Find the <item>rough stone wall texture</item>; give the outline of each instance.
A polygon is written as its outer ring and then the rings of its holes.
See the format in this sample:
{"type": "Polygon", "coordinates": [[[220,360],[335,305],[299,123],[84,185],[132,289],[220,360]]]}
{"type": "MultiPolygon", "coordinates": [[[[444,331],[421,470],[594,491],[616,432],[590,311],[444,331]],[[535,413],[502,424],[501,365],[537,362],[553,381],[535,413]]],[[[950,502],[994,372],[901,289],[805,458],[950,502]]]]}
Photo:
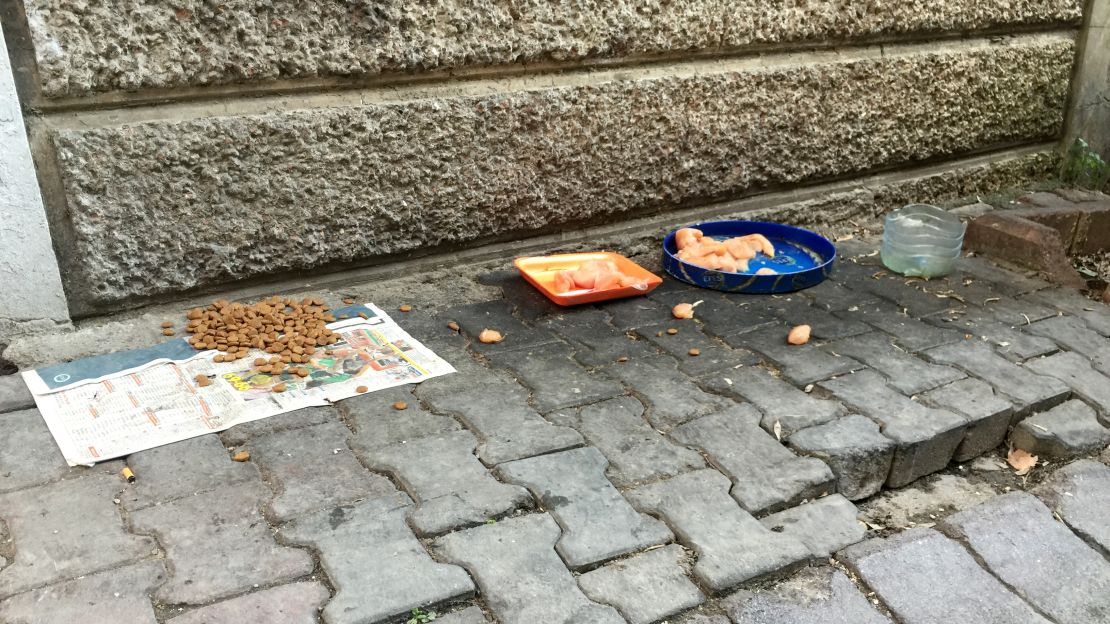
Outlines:
{"type": "Polygon", "coordinates": [[[525,235],[549,227],[695,205],[745,193],[1060,136],[1075,42],[1068,35],[1036,35],[999,45],[982,42],[939,47],[914,46],[834,61],[790,64],[716,63],[668,76],[482,95],[236,116],[209,117],[57,131],[54,136],[75,234],[74,265],[83,272],[69,286],[95,301],[110,302],[291,269],[301,269],[507,234],[525,235]]]}
{"type": "Polygon", "coordinates": [[[113,91],[321,77],[362,77],[387,72],[411,72],[527,62],[560,61],[732,50],[757,45],[839,41],[1077,23],[1082,13],[1083,0],[814,0],[810,2],[767,2],[763,0],[523,0],[323,0],[308,2],[301,0],[176,0],[24,0],[45,96],[80,96],[113,91]]]}

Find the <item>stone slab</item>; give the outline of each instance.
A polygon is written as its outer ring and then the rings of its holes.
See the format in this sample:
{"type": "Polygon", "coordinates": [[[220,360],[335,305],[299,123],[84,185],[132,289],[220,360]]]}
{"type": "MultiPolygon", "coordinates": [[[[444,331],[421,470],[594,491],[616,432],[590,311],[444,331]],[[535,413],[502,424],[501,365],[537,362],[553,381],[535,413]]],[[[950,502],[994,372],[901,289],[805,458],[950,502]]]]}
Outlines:
{"type": "Polygon", "coordinates": [[[221,486],[252,482],[261,483],[261,475],[253,463],[232,461],[230,454],[216,434],[209,434],[135,453],[127,458],[128,465],[136,475],[136,482],[125,489],[119,498],[125,509],[136,510],[190,496],[221,486]]]}
{"type": "Polygon", "coordinates": [[[953,456],[953,460],[959,462],[968,461],[997,447],[1004,441],[1012,419],[1013,407],[1010,402],[997,394],[991,386],[980,380],[973,378],[966,378],[933,390],[922,395],[921,400],[924,404],[947,410],[966,417],[967,425],[964,436],[953,456]]]}
{"type": "Polygon", "coordinates": [[[894,346],[894,339],[877,332],[873,332],[843,339],[827,344],[826,349],[837,354],[846,355],[867,365],[883,374],[890,386],[907,395],[914,395],[965,377],[964,373],[949,367],[930,364],[911,355],[901,348],[894,346]]]}
{"type": "Polygon", "coordinates": [[[673,535],[662,523],[633,509],[604,475],[608,462],[598,450],[591,446],[502,464],[497,469],[498,475],[504,480],[526,486],[558,523],[563,533],[555,548],[572,569],[578,569],[606,561],[627,553],[670,541],[673,535]]]}
{"type": "Polygon", "coordinates": [[[805,569],[792,578],[763,591],[738,591],[727,598],[724,603],[733,624],[890,624],[891,620],[879,613],[843,572],[831,567],[805,569]]]}
{"type": "Polygon", "coordinates": [[[542,414],[559,409],[592,403],[625,394],[621,385],[600,374],[588,372],[573,359],[573,350],[565,344],[551,344],[533,348],[526,348],[510,351],[490,351],[486,354],[494,365],[510,370],[531,391],[534,404],[542,414]]]}
{"type": "Polygon", "coordinates": [[[91,474],[84,477],[0,495],[0,518],[7,524],[7,532],[15,549],[14,561],[0,571],[0,597],[6,597],[47,584],[111,568],[156,554],[158,546],[152,537],[129,534],[126,530],[118,509],[111,500],[123,487],[123,481],[115,475],[91,474]]]}
{"type": "Polygon", "coordinates": [[[1065,400],[1070,392],[1066,385],[1054,378],[1038,375],[999,356],[989,346],[977,341],[964,341],[927,350],[924,355],[932,361],[957,367],[985,381],[1013,400],[1016,418],[1032,412],[1049,408],[1065,400]]]}
{"type": "Polygon", "coordinates": [[[1029,361],[1024,365],[1037,374],[1056,378],[1065,383],[1077,395],[1098,408],[1103,415],[1110,415],[1110,378],[1094,369],[1088,357],[1072,352],[1063,352],[1029,361]]]}
{"type": "Polygon", "coordinates": [[[215,624],[239,622],[255,622],[273,624],[315,624],[318,612],[329,599],[330,593],[325,586],[317,582],[298,582],[256,592],[197,609],[167,620],[173,624],[215,624]]]}
{"type": "Polygon", "coordinates": [[[1052,517],[1051,511],[1032,495],[1024,492],[1011,492],[946,518],[941,524],[942,530],[965,542],[997,578],[1056,622],[1075,624],[1096,624],[1110,619],[1110,563],[1052,517]]]}
{"type": "Polygon", "coordinates": [[[586,595],[596,602],[612,605],[632,624],[650,624],[664,620],[685,610],[693,608],[705,601],[705,596],[687,577],[680,562],[685,556],[682,547],[672,544],[618,561],[578,576],[578,584],[586,595]]]}
{"type": "Polygon", "coordinates": [[[896,446],[892,440],[881,434],[879,424],[861,415],[850,415],[825,424],[805,429],[790,436],[788,442],[791,448],[799,453],[815,457],[828,464],[836,478],[836,491],[851,500],[860,500],[879,492],[889,476],[896,446]]]}
{"type": "Polygon", "coordinates": [[[1106,520],[1106,510],[1110,508],[1110,467],[1093,460],[1082,459],[1057,470],[1035,489],[1034,493],[1040,498],[1078,535],[1106,556],[1110,556],[1110,524],[1106,520]]]}
{"type": "Polygon", "coordinates": [[[597,447],[610,463],[605,475],[620,488],[705,467],[705,462],[697,452],[675,444],[651,427],[644,418],[644,405],[633,397],[621,397],[583,407],[569,413],[559,412],[548,415],[548,419],[558,424],[572,427],[581,432],[591,446],[597,447]]]}
{"type": "Polygon", "coordinates": [[[632,490],[627,495],[638,508],[660,515],[674,530],[679,541],[699,555],[692,572],[701,585],[714,592],[722,592],[744,582],[784,572],[798,566],[809,557],[809,549],[794,537],[772,532],[743,510],[729,494],[731,483],[728,478],[716,471],[707,469],[693,472],[632,490]]]}
{"type": "Polygon", "coordinates": [[[874,539],[851,547],[841,552],[838,558],[845,562],[891,611],[898,621],[907,624],[943,624],[966,621],[987,624],[1011,624],[1016,621],[1034,624],[1050,624],[1047,620],[980,566],[964,547],[933,530],[916,528],[887,539],[874,539]]]}
{"type": "Polygon", "coordinates": [[[839,494],[833,494],[765,517],[760,521],[771,531],[795,537],[809,548],[811,555],[816,559],[824,558],[841,549],[864,539],[868,528],[858,520],[858,510],[848,499],[839,494]]]}
{"type": "Polygon", "coordinates": [[[963,417],[948,411],[926,407],[900,394],[888,386],[882,376],[870,369],[824,382],[820,385],[846,404],[880,424],[882,433],[897,444],[887,484],[891,487],[899,487],[946,467],[964,436],[966,423],[963,417]]]}
{"type": "Polygon", "coordinates": [[[337,592],[323,610],[324,620],[330,624],[356,624],[390,620],[410,613],[413,608],[426,608],[473,595],[474,584],[462,568],[433,560],[405,523],[405,516],[409,503],[406,497],[396,496],[340,506],[303,517],[281,528],[280,534],[290,541],[311,546],[319,552],[320,563],[337,592]]]}
{"type": "Polygon", "coordinates": [[[33,397],[19,374],[0,375],[0,413],[3,413],[31,408],[35,405],[33,397]]]}
{"type": "Polygon", "coordinates": [[[767,431],[772,433],[777,422],[780,427],[782,436],[786,437],[796,431],[828,422],[845,415],[845,409],[839,403],[808,394],[761,367],[746,366],[742,368],[723,372],[719,375],[703,378],[702,383],[715,393],[750,402],[764,414],[759,424],[767,431]]]}
{"type": "Polygon", "coordinates": [[[156,561],[147,561],[82,577],[21,594],[0,602],[0,620],[8,624],[72,624],[79,621],[88,624],[157,624],[155,613],[148,595],[167,577],[164,565],[156,561]]]}
{"type": "Polygon", "coordinates": [[[369,468],[393,474],[414,499],[417,507],[409,513],[409,522],[420,536],[430,536],[483,523],[488,519],[500,517],[517,509],[531,508],[533,500],[524,488],[501,483],[492,477],[474,454],[478,440],[468,431],[455,431],[360,452],[359,456],[369,468]]]}
{"type": "Polygon", "coordinates": [[[311,572],[314,566],[312,559],[306,551],[279,545],[259,510],[271,495],[262,484],[246,483],[219,488],[131,513],[132,528],[137,532],[155,534],[164,548],[171,572],[170,579],[155,592],[154,598],[163,603],[200,605],[247,591],[256,585],[267,585],[294,580],[311,572]]]}
{"type": "Polygon", "coordinates": [[[678,442],[702,449],[714,465],[733,480],[732,495],[746,511],[755,515],[770,513],[831,492],[836,488],[833,472],[818,458],[796,456],[771,435],[726,413],[721,413],[697,419],[671,432],[671,436],[678,442]]]}
{"type": "Polygon", "coordinates": [[[502,624],[532,624],[538,622],[565,622],[607,624],[625,624],[624,620],[615,609],[592,602],[582,593],[571,574],[555,552],[556,543],[560,538],[559,526],[547,513],[518,517],[450,534],[438,539],[434,544],[435,551],[445,560],[464,566],[473,577],[490,611],[502,624]]]}
{"type": "Polygon", "coordinates": [[[1069,459],[1105,449],[1110,442],[1110,429],[1101,424],[1095,411],[1089,406],[1081,401],[1073,399],[1046,411],[1027,418],[1016,425],[1011,434],[1011,442],[1014,447],[1022,449],[1040,457],[1055,459],[1069,459]]]}

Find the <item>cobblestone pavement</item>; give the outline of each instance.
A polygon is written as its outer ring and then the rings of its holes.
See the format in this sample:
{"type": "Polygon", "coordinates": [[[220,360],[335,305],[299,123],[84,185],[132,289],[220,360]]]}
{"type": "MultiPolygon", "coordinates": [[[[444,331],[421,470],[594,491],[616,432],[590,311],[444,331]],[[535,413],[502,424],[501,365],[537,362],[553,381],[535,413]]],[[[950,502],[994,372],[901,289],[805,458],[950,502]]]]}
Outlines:
{"type": "Polygon", "coordinates": [[[669,281],[647,297],[569,310],[557,309],[507,271],[483,276],[504,298],[397,315],[403,326],[459,368],[455,375],[272,418],[128,457],[139,481],[129,486],[119,478],[120,460],[89,468],[66,468],[25,390],[7,376],[0,386],[0,620],[3,624],[268,622],[345,624],[404,621],[535,623],[679,622],[709,624],[1110,622],[1110,473],[1104,450],[1110,441],[1110,308],[970,257],[947,280],[908,280],[883,271],[873,245],[850,240],[833,279],[808,291],[783,297],[731,297],[669,281]],[[1043,463],[1020,478],[1002,460],[1008,442],[1034,451],[1043,463]],[[800,348],[784,344],[789,326],[811,324],[815,340],[800,348]],[[699,302],[696,320],[675,321],[668,310],[678,301],[699,302]],[[487,326],[507,335],[500,345],[478,345],[472,338],[487,326]],[[234,463],[229,454],[249,449],[251,462],[234,463]]]}

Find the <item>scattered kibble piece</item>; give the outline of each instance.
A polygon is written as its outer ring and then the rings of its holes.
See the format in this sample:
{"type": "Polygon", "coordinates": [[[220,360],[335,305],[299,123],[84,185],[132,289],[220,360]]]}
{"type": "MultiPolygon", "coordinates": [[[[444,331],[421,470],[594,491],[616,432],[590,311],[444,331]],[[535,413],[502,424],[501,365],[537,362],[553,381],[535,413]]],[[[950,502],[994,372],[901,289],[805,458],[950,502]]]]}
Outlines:
{"type": "Polygon", "coordinates": [[[665,332],[669,335],[674,335],[678,334],[678,329],[674,328],[668,328],[665,332]]]}
{"type": "Polygon", "coordinates": [[[787,337],[787,342],[792,345],[804,345],[810,340],[811,328],[809,325],[800,325],[791,329],[787,337]]]}
{"type": "Polygon", "coordinates": [[[172,328],[174,327],[174,323],[170,321],[166,321],[161,323],[161,327],[164,329],[172,328]]]}
{"type": "Polygon", "coordinates": [[[488,328],[479,333],[479,341],[484,344],[493,344],[500,343],[504,339],[502,334],[495,330],[488,328]]]}
{"type": "Polygon", "coordinates": [[[173,336],[175,333],[173,329],[169,328],[162,330],[162,334],[165,336],[173,336]]]}
{"type": "Polygon", "coordinates": [[[247,451],[238,451],[232,456],[232,460],[236,462],[247,462],[250,458],[250,453],[247,451]]]}
{"type": "Polygon", "coordinates": [[[453,331],[458,332],[460,331],[460,327],[457,322],[453,321],[450,321],[447,325],[449,329],[453,331]]]}
{"type": "Polygon", "coordinates": [[[256,358],[253,362],[253,366],[256,367],[261,367],[266,366],[268,362],[265,358],[256,358]]]}
{"type": "Polygon", "coordinates": [[[303,367],[299,367],[293,371],[297,376],[303,378],[307,377],[311,373],[308,369],[303,367]]]}
{"type": "Polygon", "coordinates": [[[344,298],[342,303],[349,305],[354,304],[355,300],[352,298],[344,298]]]}
{"type": "Polygon", "coordinates": [[[210,379],[206,376],[202,374],[198,374],[195,379],[196,383],[198,387],[206,387],[212,384],[210,379]]]}
{"type": "Polygon", "coordinates": [[[349,315],[345,314],[340,314],[338,319],[345,320],[350,318],[349,315]]]}
{"type": "Polygon", "coordinates": [[[359,311],[358,316],[363,319],[368,319],[368,315],[364,312],[360,312],[359,311]]]}
{"type": "Polygon", "coordinates": [[[404,304],[399,307],[399,311],[403,312],[404,313],[410,312],[412,310],[412,306],[408,304],[404,304]]]}
{"type": "Polygon", "coordinates": [[[408,405],[405,401],[397,401],[392,405],[393,409],[400,411],[407,409],[408,405]]]}
{"type": "Polygon", "coordinates": [[[622,356],[618,358],[617,357],[617,362],[621,363],[625,363],[629,361],[629,358],[626,356],[622,356]]]}
{"type": "Polygon", "coordinates": [[[212,360],[216,363],[223,363],[225,360],[225,356],[223,355],[216,355],[212,360]]]}
{"type": "Polygon", "coordinates": [[[369,390],[367,386],[359,386],[357,387],[356,388],[356,392],[361,393],[365,393],[369,390]]]}
{"type": "Polygon", "coordinates": [[[273,392],[275,392],[279,393],[284,392],[287,388],[286,384],[284,383],[279,383],[273,387],[273,392]]]}
{"type": "Polygon", "coordinates": [[[686,303],[679,303],[672,308],[672,315],[677,319],[692,319],[694,316],[694,308],[692,304],[686,303]]]}
{"type": "Polygon", "coordinates": [[[691,348],[687,353],[691,356],[695,356],[695,357],[700,355],[700,349],[696,348],[691,348]]]}

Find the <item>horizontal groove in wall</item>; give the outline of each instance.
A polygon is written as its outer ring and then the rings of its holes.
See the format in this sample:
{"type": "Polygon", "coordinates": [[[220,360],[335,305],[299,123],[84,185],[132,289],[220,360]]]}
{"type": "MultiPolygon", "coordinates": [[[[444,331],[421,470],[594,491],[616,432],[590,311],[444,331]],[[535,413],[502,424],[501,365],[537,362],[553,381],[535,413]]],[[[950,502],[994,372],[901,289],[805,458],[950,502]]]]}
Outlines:
{"type": "Polygon", "coordinates": [[[123,108],[76,111],[42,111],[45,126],[57,129],[82,129],[119,126],[154,121],[180,121],[210,117],[254,115],[296,110],[384,105],[429,99],[467,97],[582,86],[607,82],[687,77],[805,65],[849,62],[888,57],[910,56],[930,52],[958,53],[998,46],[1032,45],[1075,40],[1079,33],[1073,29],[1026,34],[999,41],[993,37],[955,40],[866,45],[809,52],[790,51],[756,56],[684,59],[662,64],[537,74],[474,78],[469,80],[377,86],[324,93],[300,94],[269,94],[230,100],[225,96],[214,101],[161,102],[123,108]]]}

